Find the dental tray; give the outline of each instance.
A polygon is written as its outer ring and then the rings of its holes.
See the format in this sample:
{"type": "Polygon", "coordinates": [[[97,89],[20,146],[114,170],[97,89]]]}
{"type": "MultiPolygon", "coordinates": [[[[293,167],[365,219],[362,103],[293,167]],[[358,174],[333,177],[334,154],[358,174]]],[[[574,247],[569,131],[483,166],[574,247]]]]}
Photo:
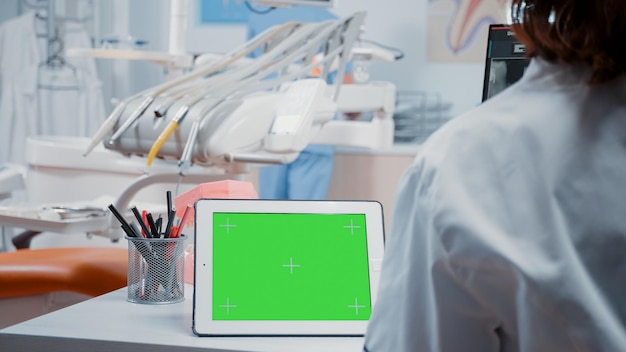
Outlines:
{"type": "Polygon", "coordinates": [[[110,220],[105,211],[97,208],[70,208],[56,207],[32,208],[0,207],[0,226],[21,228],[33,231],[63,233],[82,233],[103,231],[109,226],[110,220]]]}

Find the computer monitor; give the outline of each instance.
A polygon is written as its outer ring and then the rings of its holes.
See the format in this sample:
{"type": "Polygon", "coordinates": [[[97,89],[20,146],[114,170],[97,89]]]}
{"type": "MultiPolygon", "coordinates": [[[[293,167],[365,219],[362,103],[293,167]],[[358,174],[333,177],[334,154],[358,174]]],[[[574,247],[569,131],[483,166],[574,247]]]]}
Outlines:
{"type": "Polygon", "coordinates": [[[253,2],[260,3],[258,4],[269,6],[275,6],[279,7],[288,6],[304,6],[327,7],[333,7],[336,0],[250,0],[253,2]]]}
{"type": "Polygon", "coordinates": [[[511,29],[510,25],[496,24],[492,24],[489,28],[488,40],[482,99],[484,101],[499,93],[511,85],[519,80],[527,68],[529,61],[526,57],[526,46],[516,39],[511,29]]]}

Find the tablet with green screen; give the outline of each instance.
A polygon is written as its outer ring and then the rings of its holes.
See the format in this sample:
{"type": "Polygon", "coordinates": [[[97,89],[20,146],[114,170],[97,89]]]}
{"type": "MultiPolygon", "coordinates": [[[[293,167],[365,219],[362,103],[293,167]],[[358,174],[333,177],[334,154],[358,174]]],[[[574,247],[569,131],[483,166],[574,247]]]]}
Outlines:
{"type": "Polygon", "coordinates": [[[380,203],[372,201],[297,201],[202,199],[195,203],[195,284],[193,302],[193,332],[200,336],[291,336],[296,335],[357,336],[363,335],[375,301],[383,253],[383,217],[380,203]]]}

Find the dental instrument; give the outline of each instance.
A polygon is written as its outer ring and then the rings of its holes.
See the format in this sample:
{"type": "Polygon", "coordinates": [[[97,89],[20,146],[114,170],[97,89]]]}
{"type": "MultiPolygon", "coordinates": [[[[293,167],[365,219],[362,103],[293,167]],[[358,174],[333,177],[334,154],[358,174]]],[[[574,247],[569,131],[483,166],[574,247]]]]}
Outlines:
{"type": "MultiPolygon", "coordinates": [[[[275,72],[279,72],[285,69],[296,60],[312,58],[310,47],[316,47],[311,45],[294,49],[294,43],[298,43],[304,40],[318,45],[332,33],[339,33],[337,24],[332,21],[328,21],[318,24],[310,24],[303,26],[295,33],[275,46],[263,59],[240,70],[228,72],[209,81],[206,86],[208,88],[231,81],[231,86],[227,90],[222,87],[221,92],[223,96],[255,81],[266,77],[275,72]],[[283,58],[279,60],[274,59],[278,54],[283,54],[283,58]],[[242,81],[238,80],[247,77],[242,81]]],[[[188,101],[157,139],[148,154],[147,164],[150,165],[160,149],[165,142],[178,126],[189,110],[190,105],[195,104],[204,97],[204,93],[199,93],[188,101]]],[[[301,71],[292,78],[304,75],[316,66],[326,64],[326,60],[322,60],[310,67],[306,67],[306,71],[301,71]]],[[[188,140],[195,143],[198,127],[195,122],[188,140]]],[[[180,164],[188,165],[188,161],[181,157],[180,164]]],[[[286,81],[284,76],[278,83],[286,81]]],[[[188,158],[189,154],[184,152],[183,156],[188,158]]],[[[189,151],[189,145],[186,145],[185,150],[189,151]]],[[[326,47],[330,48],[327,42],[326,47]]],[[[338,38],[333,38],[338,42],[338,38]]]]}
{"type": "Polygon", "coordinates": [[[173,88],[190,81],[210,74],[226,67],[233,62],[247,55],[261,45],[267,42],[284,29],[290,29],[298,23],[290,22],[269,30],[259,35],[260,39],[253,41],[251,45],[243,50],[237,51],[225,56],[225,60],[215,63],[204,69],[199,69],[172,81],[160,85],[155,88],[144,93],[145,97],[139,106],[122,125],[110,138],[108,142],[109,145],[114,144],[119,137],[128,130],[133,123],[143,114],[149,105],[153,102],[155,98],[173,88]]]}
{"type": "MultiPolygon", "coordinates": [[[[118,122],[129,102],[141,96],[146,96],[145,100],[139,106],[123,125],[124,127],[119,129],[119,133],[107,142],[112,145],[136,120],[147,108],[155,98],[164,92],[198,78],[214,73],[240,59],[261,45],[265,44],[275,36],[282,31],[290,29],[298,24],[295,22],[290,22],[275,28],[271,28],[261,33],[251,41],[247,42],[228,53],[220,60],[214,63],[212,62],[204,66],[197,69],[192,73],[162,84],[156,87],[147,89],[126,99],[117,106],[98,130],[84,152],[84,157],[91,153],[95,146],[102,142],[118,122]],[[252,47],[250,51],[247,50],[252,47]]],[[[162,104],[158,111],[161,112],[162,104]]]]}
{"type": "Polygon", "coordinates": [[[101,142],[102,142],[111,129],[112,130],[119,120],[128,102],[124,101],[118,104],[113,111],[107,118],[97,131],[85,150],[82,156],[86,156],[91,153],[96,146],[101,142]]]}
{"type": "MultiPolygon", "coordinates": [[[[148,154],[147,165],[151,165],[154,158],[162,146],[178,126],[185,117],[190,107],[204,98],[205,93],[202,92],[188,99],[184,106],[180,108],[176,115],[156,140],[148,154]]],[[[207,80],[205,85],[205,89],[229,82],[231,82],[231,88],[222,91],[229,92],[246,83],[238,81],[253,74],[253,78],[262,78],[264,75],[254,74],[258,67],[262,65],[272,57],[267,60],[263,60],[243,69],[230,71],[207,80]]],[[[329,25],[328,22],[313,26],[309,25],[307,30],[299,31],[294,39],[290,37],[290,41],[283,41],[273,49],[273,52],[280,53],[289,48],[292,42],[298,41],[312,34],[321,27],[329,25]]],[[[253,51],[253,46],[243,51],[248,53],[253,51]]]]}
{"type": "MultiPolygon", "coordinates": [[[[291,80],[307,76],[311,70],[317,67],[327,66],[339,56],[344,55],[341,61],[346,61],[345,56],[349,56],[350,48],[343,45],[352,45],[365,14],[357,14],[349,18],[338,22],[330,21],[313,24],[298,24],[288,28],[289,34],[281,40],[277,32],[274,42],[267,42],[268,51],[260,58],[241,68],[231,69],[224,67],[224,71],[204,79],[204,84],[191,85],[206,89],[194,95],[185,96],[182,102],[170,102],[173,95],[184,95],[183,90],[155,101],[154,105],[169,106],[168,111],[173,109],[178,111],[159,137],[155,138],[149,154],[150,162],[155,157],[174,131],[181,127],[182,119],[188,119],[191,113],[193,116],[190,128],[180,132],[177,138],[188,138],[188,142],[193,142],[199,128],[199,122],[194,122],[206,113],[197,114],[206,108],[210,102],[244,97],[248,94],[253,94],[255,89],[259,91],[269,88],[275,89],[291,80]],[[319,50],[320,46],[325,49],[325,57],[314,64],[308,64],[319,50]],[[280,75],[275,79],[263,79],[276,73],[280,75]],[[202,106],[193,109],[200,101],[202,106]],[[192,129],[191,135],[186,133],[192,129]],[[329,39],[335,43],[328,43],[329,39]]],[[[128,152],[146,154],[138,151],[143,148],[135,143],[134,152],[120,145],[106,147],[114,149],[124,149],[128,152]]],[[[182,165],[188,164],[189,151],[193,149],[188,143],[185,148],[184,158],[178,159],[182,165]]],[[[143,131],[142,124],[135,126],[139,131],[143,131]]],[[[173,156],[167,151],[163,156],[173,156]]],[[[336,96],[339,87],[334,87],[336,96]]],[[[248,44],[248,48],[256,46],[248,44]]],[[[322,72],[330,70],[323,68],[322,72]]],[[[175,153],[180,156],[180,152],[175,153]]]]}

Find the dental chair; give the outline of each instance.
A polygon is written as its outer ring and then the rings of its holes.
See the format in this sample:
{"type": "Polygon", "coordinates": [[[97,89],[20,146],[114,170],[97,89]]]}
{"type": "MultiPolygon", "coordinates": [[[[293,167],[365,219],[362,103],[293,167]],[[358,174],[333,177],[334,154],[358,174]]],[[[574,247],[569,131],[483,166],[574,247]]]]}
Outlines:
{"type": "MultiPolygon", "coordinates": [[[[2,245],[0,253],[0,329],[108,292],[126,286],[128,254],[126,248],[102,247],[69,247],[37,249],[28,249],[30,237],[22,241],[26,246],[18,246],[19,236],[11,238],[12,229],[5,232],[5,222],[0,222],[2,229],[2,245]],[[26,248],[12,251],[9,242],[13,242],[16,248],[26,248]]],[[[13,198],[13,192],[23,190],[26,183],[23,176],[25,172],[20,168],[5,166],[0,168],[0,197],[4,199],[13,198]]],[[[36,234],[41,231],[25,231],[23,235],[36,234]]],[[[5,220],[8,215],[3,213],[5,220]]]]}
{"type": "Polygon", "coordinates": [[[0,329],[73,304],[127,286],[128,249],[109,247],[75,247],[67,248],[22,249],[16,251],[0,253],[0,329]]]}

